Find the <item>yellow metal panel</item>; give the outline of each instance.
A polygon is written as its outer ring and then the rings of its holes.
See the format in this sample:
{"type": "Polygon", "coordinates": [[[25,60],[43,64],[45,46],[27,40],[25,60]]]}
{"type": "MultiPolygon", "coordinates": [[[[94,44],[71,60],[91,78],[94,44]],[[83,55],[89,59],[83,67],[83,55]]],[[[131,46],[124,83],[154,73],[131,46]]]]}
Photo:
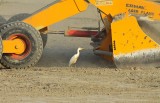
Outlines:
{"type": "Polygon", "coordinates": [[[74,15],[80,12],[79,9],[81,10],[81,11],[86,9],[87,8],[85,3],[87,3],[83,0],[80,0],[80,2],[78,2],[74,0],[61,0],[61,1],[55,4],[54,4],[43,10],[24,20],[23,22],[27,23],[31,25],[38,30],[42,29],[43,28],[52,24],[54,24],[58,22],[74,15]],[[76,2],[80,4],[77,5],[81,5],[82,3],[82,6],[77,6],[76,2]]]}
{"type": "Polygon", "coordinates": [[[160,20],[160,5],[153,2],[148,1],[144,0],[89,0],[90,2],[102,11],[104,12],[102,13],[110,14],[114,17],[115,16],[122,13],[127,14],[125,15],[132,14],[137,14],[143,16],[148,16],[153,19],[160,20]],[[102,3],[96,3],[99,1],[106,1],[106,4],[102,3]],[[108,4],[107,1],[113,2],[109,4],[108,4]]]}
{"type": "Polygon", "coordinates": [[[112,29],[112,37],[113,51],[114,55],[117,55],[130,53],[142,50],[144,50],[158,48],[159,46],[158,44],[143,32],[139,26],[135,17],[131,16],[132,17],[128,17],[122,20],[115,22],[113,22],[111,27],[112,29]]]}
{"type": "Polygon", "coordinates": [[[83,11],[87,9],[88,5],[87,1],[86,3],[85,0],[75,0],[75,2],[78,8],[78,10],[82,12],[83,11]]]}
{"type": "MultiPolygon", "coordinates": [[[[64,19],[72,16],[87,9],[88,4],[87,3],[85,0],[61,0],[61,1],[55,4],[54,4],[43,10],[24,20],[24,22],[25,22],[31,25],[37,29],[39,30],[52,24],[54,24],[64,19]]],[[[143,16],[149,16],[150,18],[160,20],[160,5],[155,3],[144,0],[88,0],[90,3],[94,5],[104,13],[108,15],[111,14],[113,17],[119,14],[121,14],[123,13],[127,15],[130,14],[137,14],[143,16]]]]}

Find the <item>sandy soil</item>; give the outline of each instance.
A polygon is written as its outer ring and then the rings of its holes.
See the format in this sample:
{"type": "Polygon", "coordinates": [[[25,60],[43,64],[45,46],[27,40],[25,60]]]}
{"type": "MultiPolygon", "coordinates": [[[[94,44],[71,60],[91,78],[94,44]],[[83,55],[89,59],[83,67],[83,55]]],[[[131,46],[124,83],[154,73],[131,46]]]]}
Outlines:
{"type": "MultiPolygon", "coordinates": [[[[149,68],[141,69],[143,68],[133,69],[120,69],[116,70],[114,64],[92,54],[92,48],[89,44],[91,39],[87,38],[73,38],[63,37],[63,35],[57,35],[49,34],[49,39],[43,55],[40,61],[35,67],[23,70],[18,70],[12,69],[10,70],[5,68],[0,70],[0,103],[160,103],[160,69],[156,68],[149,68]],[[76,68],[68,68],[68,62],[70,58],[76,51],[77,47],[84,47],[86,50],[82,52],[76,68]]],[[[7,19],[13,15],[26,12],[31,13],[51,2],[54,0],[38,0],[38,2],[31,0],[0,0],[3,1],[0,5],[0,14],[4,16],[7,19]]],[[[97,21],[99,18],[95,8],[94,9],[91,5],[88,10],[85,12],[63,21],[54,25],[49,28],[52,30],[65,30],[68,26],[91,27],[98,27],[97,21]]]]}

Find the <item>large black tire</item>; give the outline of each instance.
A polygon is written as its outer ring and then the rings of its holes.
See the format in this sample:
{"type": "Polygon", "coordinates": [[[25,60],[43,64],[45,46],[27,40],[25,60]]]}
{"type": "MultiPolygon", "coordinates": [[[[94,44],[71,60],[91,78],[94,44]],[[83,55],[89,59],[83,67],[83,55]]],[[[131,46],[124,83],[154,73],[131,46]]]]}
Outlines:
{"type": "Polygon", "coordinates": [[[8,23],[17,21],[21,21],[30,16],[31,16],[31,14],[25,13],[19,13],[21,14],[17,14],[11,17],[7,22],[8,23]]]}
{"type": "Polygon", "coordinates": [[[46,34],[40,33],[43,43],[43,47],[44,49],[47,43],[48,38],[48,34],[46,34]]]}
{"type": "Polygon", "coordinates": [[[43,50],[43,42],[39,32],[31,26],[30,25],[23,22],[11,22],[11,23],[3,25],[3,26],[0,33],[3,40],[7,40],[9,39],[13,40],[13,37],[15,40],[15,36],[17,38],[21,38],[25,43],[26,44],[26,48],[24,53],[20,55],[14,54],[3,54],[1,59],[0,61],[2,65],[8,68],[24,69],[33,66],[38,62],[41,57],[43,50]]]}
{"type": "MultiPolygon", "coordinates": [[[[7,22],[8,23],[17,21],[21,21],[25,19],[30,16],[31,16],[31,14],[25,13],[19,13],[21,14],[17,14],[11,17],[7,22]]],[[[43,47],[44,49],[47,43],[48,37],[48,35],[46,34],[40,33],[43,41],[43,47]]]]}
{"type": "Polygon", "coordinates": [[[5,18],[1,16],[0,17],[0,26],[1,26],[7,22],[5,18]]]}
{"type": "Polygon", "coordinates": [[[2,39],[0,35],[0,59],[1,59],[3,51],[2,39]]]}
{"type": "MultiPolygon", "coordinates": [[[[7,22],[5,18],[1,16],[0,17],[0,28],[7,22]]],[[[2,39],[0,35],[0,58],[1,60],[3,50],[2,39]]]]}

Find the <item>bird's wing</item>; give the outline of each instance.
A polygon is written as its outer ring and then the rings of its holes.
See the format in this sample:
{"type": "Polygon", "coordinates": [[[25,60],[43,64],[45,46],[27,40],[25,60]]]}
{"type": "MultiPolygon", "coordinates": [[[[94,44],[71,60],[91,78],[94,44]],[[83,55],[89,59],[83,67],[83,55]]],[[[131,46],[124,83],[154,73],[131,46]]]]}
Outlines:
{"type": "Polygon", "coordinates": [[[79,56],[76,54],[75,55],[74,54],[70,60],[69,65],[70,67],[71,65],[76,63],[79,56]]]}

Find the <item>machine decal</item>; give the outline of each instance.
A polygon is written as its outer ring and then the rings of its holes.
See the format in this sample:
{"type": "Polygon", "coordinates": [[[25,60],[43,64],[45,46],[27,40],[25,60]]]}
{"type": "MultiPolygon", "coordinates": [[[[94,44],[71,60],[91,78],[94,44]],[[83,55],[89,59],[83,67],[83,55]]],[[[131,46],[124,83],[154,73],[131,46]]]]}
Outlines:
{"type": "Polygon", "coordinates": [[[131,14],[139,14],[143,16],[147,16],[151,17],[154,16],[154,12],[152,12],[145,10],[145,7],[141,5],[127,4],[126,5],[127,9],[128,7],[128,12],[131,14]]]}
{"type": "Polygon", "coordinates": [[[112,5],[113,3],[113,1],[111,0],[96,0],[96,5],[99,6],[108,5],[112,5]]]}
{"type": "Polygon", "coordinates": [[[134,8],[139,9],[145,9],[145,7],[140,5],[128,4],[126,4],[126,7],[134,8]]]}
{"type": "Polygon", "coordinates": [[[150,17],[154,16],[154,12],[144,11],[142,11],[139,13],[145,16],[150,16],[150,17]]]}

